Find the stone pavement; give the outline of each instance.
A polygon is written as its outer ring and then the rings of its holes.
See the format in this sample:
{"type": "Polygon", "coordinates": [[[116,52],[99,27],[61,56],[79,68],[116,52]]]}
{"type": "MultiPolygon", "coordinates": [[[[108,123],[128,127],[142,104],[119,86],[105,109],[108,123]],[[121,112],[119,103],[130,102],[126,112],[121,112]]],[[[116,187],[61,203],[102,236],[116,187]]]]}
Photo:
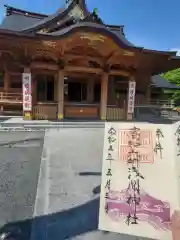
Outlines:
{"type": "Polygon", "coordinates": [[[36,124],[39,123],[47,123],[51,121],[45,120],[24,120],[23,117],[17,117],[13,118],[15,117],[10,118],[12,117],[9,118],[4,120],[5,123],[11,123],[9,124],[18,123],[29,123],[27,124],[32,123],[36,124]]]}
{"type": "Polygon", "coordinates": [[[55,240],[72,239],[81,240],[120,240],[132,240],[137,238],[113,233],[108,233],[97,230],[98,222],[100,181],[101,175],[101,167],[103,144],[104,129],[94,128],[95,129],[78,128],[74,129],[47,130],[44,143],[43,155],[39,180],[34,215],[35,219],[33,224],[31,240],[55,240]]]}
{"type": "Polygon", "coordinates": [[[0,227],[1,227],[0,231],[6,231],[13,226],[17,229],[19,227],[23,229],[23,239],[29,239],[30,235],[31,227],[31,222],[26,222],[26,224],[20,224],[20,222],[24,222],[27,218],[32,219],[34,209],[34,205],[36,196],[38,179],[41,159],[43,145],[44,139],[44,132],[18,132],[14,133],[8,132],[0,132],[0,227]]]}
{"type": "Polygon", "coordinates": [[[1,181],[0,184],[0,224],[3,232],[13,227],[20,229],[22,234],[22,240],[62,240],[66,239],[79,240],[120,240],[135,240],[137,238],[119,234],[102,232],[97,230],[98,224],[99,200],[102,156],[103,148],[104,127],[99,127],[83,128],[76,126],[76,128],[72,128],[46,129],[44,138],[44,132],[0,132],[0,165],[1,163],[0,174],[1,181]]]}

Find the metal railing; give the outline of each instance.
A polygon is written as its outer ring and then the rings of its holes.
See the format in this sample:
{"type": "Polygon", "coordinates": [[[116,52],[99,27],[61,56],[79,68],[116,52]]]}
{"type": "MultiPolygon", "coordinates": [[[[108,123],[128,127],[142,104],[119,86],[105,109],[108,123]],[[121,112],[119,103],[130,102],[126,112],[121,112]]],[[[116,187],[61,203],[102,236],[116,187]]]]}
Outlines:
{"type": "Polygon", "coordinates": [[[171,100],[158,100],[154,101],[156,100],[153,100],[149,101],[149,104],[152,105],[156,105],[166,107],[174,107],[174,102],[171,100]]]}
{"type": "Polygon", "coordinates": [[[154,105],[146,105],[142,106],[135,106],[134,112],[134,116],[133,116],[135,120],[150,121],[154,119],[162,120],[169,119],[173,119],[180,120],[180,114],[171,107],[162,106],[154,105]]]}
{"type": "Polygon", "coordinates": [[[156,107],[154,106],[160,107],[173,108],[174,106],[174,102],[171,100],[152,100],[148,101],[148,102],[144,104],[136,102],[135,105],[136,106],[140,107],[143,106],[143,107],[146,106],[152,106],[156,107]]]}
{"type": "Polygon", "coordinates": [[[0,92],[0,102],[3,103],[22,103],[22,93],[14,93],[0,92]]]}

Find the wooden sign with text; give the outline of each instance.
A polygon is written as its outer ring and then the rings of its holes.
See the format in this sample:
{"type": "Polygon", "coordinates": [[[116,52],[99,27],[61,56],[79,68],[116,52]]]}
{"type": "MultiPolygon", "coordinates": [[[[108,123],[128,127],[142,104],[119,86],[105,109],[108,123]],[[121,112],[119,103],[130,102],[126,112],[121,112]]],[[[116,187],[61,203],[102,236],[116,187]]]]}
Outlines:
{"type": "Polygon", "coordinates": [[[23,99],[23,109],[24,113],[25,111],[29,112],[27,111],[32,111],[32,102],[31,87],[31,74],[29,73],[23,73],[22,76],[22,83],[23,99]]]}

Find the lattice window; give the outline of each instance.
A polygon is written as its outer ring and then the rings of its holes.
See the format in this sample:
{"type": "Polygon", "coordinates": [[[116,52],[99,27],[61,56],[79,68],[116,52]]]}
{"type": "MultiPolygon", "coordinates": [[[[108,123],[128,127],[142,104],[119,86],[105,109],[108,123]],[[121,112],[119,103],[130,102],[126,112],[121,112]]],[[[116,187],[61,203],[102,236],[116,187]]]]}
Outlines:
{"type": "Polygon", "coordinates": [[[4,86],[4,73],[2,72],[0,72],[0,88],[3,88],[4,86]]]}
{"type": "Polygon", "coordinates": [[[50,75],[38,75],[36,76],[37,82],[37,101],[40,102],[49,102],[54,101],[54,76],[50,75]]]}
{"type": "Polygon", "coordinates": [[[22,79],[21,75],[11,75],[10,78],[10,88],[13,88],[18,89],[22,88],[22,79]]]}

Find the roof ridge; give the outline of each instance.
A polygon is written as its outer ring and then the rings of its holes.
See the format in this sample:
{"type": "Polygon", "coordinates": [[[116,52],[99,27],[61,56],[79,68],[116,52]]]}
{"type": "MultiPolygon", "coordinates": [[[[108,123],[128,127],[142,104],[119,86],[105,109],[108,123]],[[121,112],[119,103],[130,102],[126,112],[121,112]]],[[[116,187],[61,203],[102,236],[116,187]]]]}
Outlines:
{"type": "Polygon", "coordinates": [[[21,30],[25,33],[25,32],[27,33],[33,31],[37,31],[41,29],[42,28],[46,28],[46,27],[50,22],[54,21],[61,21],[64,17],[68,16],[70,17],[69,13],[73,10],[74,7],[79,6],[83,11],[86,16],[89,12],[84,4],[84,0],[79,0],[78,3],[78,4],[74,1],[67,7],[69,8],[61,8],[58,10],[53,14],[48,16],[48,18],[44,19],[38,23],[31,26],[27,28],[21,30]],[[61,9],[63,9],[63,10],[61,13],[61,9]]]}
{"type": "Polygon", "coordinates": [[[118,25],[106,24],[107,27],[113,28],[119,30],[117,29],[124,28],[124,25],[118,25]]]}
{"type": "Polygon", "coordinates": [[[45,14],[37,13],[33,12],[24,10],[10,6],[11,5],[4,5],[4,6],[6,9],[6,14],[7,16],[13,14],[13,13],[16,14],[21,14],[33,17],[42,18],[42,19],[46,17],[47,17],[49,16],[45,14]]]}

